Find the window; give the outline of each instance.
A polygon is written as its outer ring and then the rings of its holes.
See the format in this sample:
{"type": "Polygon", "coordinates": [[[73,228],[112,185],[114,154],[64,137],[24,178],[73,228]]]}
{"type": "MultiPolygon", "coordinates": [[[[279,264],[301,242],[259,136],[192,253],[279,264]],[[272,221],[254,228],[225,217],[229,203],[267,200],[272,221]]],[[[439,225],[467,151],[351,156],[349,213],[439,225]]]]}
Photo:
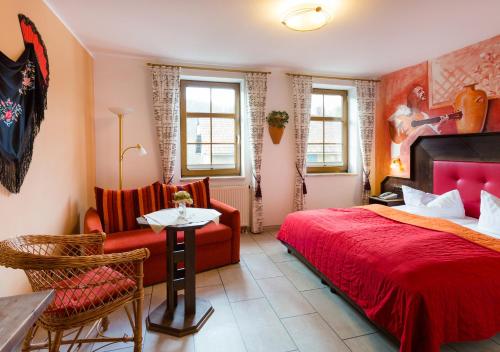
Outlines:
{"type": "Polygon", "coordinates": [[[181,80],[181,142],[182,176],[207,176],[240,175],[240,83],[234,83],[193,81],[181,80]]]}
{"type": "Polygon", "coordinates": [[[336,172],[347,172],[348,165],[347,140],[347,128],[348,124],[347,113],[348,109],[347,102],[347,91],[327,89],[313,89],[311,104],[311,116],[308,140],[307,155],[307,173],[313,173],[336,172]]]}

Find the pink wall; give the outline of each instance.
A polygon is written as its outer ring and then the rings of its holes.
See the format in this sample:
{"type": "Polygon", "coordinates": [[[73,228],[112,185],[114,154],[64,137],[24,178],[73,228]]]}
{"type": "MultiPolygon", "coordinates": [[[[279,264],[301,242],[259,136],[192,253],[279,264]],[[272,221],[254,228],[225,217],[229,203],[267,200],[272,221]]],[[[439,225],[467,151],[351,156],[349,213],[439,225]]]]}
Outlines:
{"type": "MultiPolygon", "coordinates": [[[[17,58],[24,49],[17,14],[22,13],[31,18],[42,35],[48,51],[51,74],[48,95],[48,108],[38,136],[35,141],[33,158],[29,171],[19,194],[10,194],[0,185],[0,239],[26,234],[67,234],[79,231],[80,217],[91,201],[91,191],[95,180],[93,138],[93,101],[92,58],[48,8],[40,0],[2,0],[0,15],[0,49],[11,58],[17,58]]],[[[23,271],[0,268],[2,283],[0,287],[0,296],[23,292],[29,288],[23,271]]]]}
{"type": "MultiPolygon", "coordinates": [[[[129,106],[134,108],[135,112],[125,119],[125,145],[142,143],[148,151],[147,157],[141,157],[133,152],[127,154],[124,167],[125,187],[138,187],[160,179],[159,155],[151,105],[151,93],[150,74],[145,64],[149,58],[117,56],[97,53],[95,59],[95,104],[97,185],[104,187],[117,188],[117,121],[107,109],[110,106],[129,106]]],[[[278,146],[273,144],[266,129],[264,136],[262,175],[262,188],[264,199],[264,226],[279,225],[287,214],[292,211],[295,164],[295,143],[293,131],[293,121],[287,125],[282,141],[278,146]]],[[[361,178],[357,175],[334,175],[308,176],[307,208],[330,207],[348,207],[359,203],[361,178]]],[[[268,83],[267,111],[276,110],[285,110],[292,113],[291,93],[285,70],[272,68],[268,83]]],[[[242,80],[242,74],[183,70],[184,75],[209,77],[214,76],[242,80]]],[[[240,178],[224,178],[211,181],[226,184],[248,184],[251,180],[248,176],[240,178]]],[[[353,164],[357,167],[358,152],[355,147],[352,154],[353,164]]],[[[177,162],[175,182],[179,182],[180,167],[177,162]]],[[[243,155],[245,166],[248,174],[248,155],[243,155]]],[[[248,133],[248,128],[244,126],[243,134],[248,133]]],[[[353,130],[354,139],[357,135],[357,130],[353,130]]]]}

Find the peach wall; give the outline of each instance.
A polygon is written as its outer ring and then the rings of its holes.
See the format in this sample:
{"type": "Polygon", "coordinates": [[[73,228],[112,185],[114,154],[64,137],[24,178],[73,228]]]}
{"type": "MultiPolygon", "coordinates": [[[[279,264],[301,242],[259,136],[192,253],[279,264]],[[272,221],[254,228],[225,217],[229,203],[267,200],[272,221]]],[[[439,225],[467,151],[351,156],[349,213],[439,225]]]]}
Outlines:
{"type": "MultiPolygon", "coordinates": [[[[146,185],[159,179],[161,174],[156,133],[152,115],[151,80],[149,70],[145,64],[153,59],[96,53],[94,67],[95,94],[96,156],[96,184],[102,187],[117,188],[118,139],[117,120],[107,109],[111,106],[133,107],[135,111],[124,119],[124,145],[142,143],[148,151],[148,155],[142,158],[134,151],[129,152],[124,163],[124,188],[131,188],[146,185]]],[[[293,120],[287,126],[280,145],[273,145],[266,128],[264,136],[262,171],[262,185],[265,226],[280,225],[287,214],[292,211],[295,164],[295,142],[293,128],[293,120]]],[[[357,171],[360,165],[358,144],[353,142],[351,165],[355,175],[328,175],[308,176],[307,181],[308,189],[307,208],[332,207],[346,207],[359,204],[360,198],[361,177],[357,171]]],[[[272,71],[268,81],[267,111],[276,110],[285,110],[292,114],[291,92],[286,70],[278,68],[263,68],[268,71],[272,71]]],[[[242,81],[244,75],[237,73],[183,70],[183,74],[193,77],[218,77],[242,81]]],[[[247,176],[239,178],[224,178],[210,181],[226,184],[248,184],[250,180],[248,173],[248,153],[243,158],[247,176]]],[[[177,162],[174,182],[179,182],[180,168],[177,162]]],[[[243,142],[247,139],[248,124],[243,124],[243,142]]],[[[357,127],[353,125],[351,140],[355,141],[357,137],[357,127]]],[[[339,84],[340,82],[317,81],[324,84],[339,84]]]]}
{"type": "MultiPolygon", "coordinates": [[[[42,35],[48,51],[50,67],[50,85],[48,93],[48,108],[38,136],[35,141],[32,163],[19,194],[10,194],[0,185],[0,240],[17,235],[42,233],[49,234],[69,234],[80,230],[80,216],[92,200],[91,190],[95,180],[94,138],[93,123],[93,65],[92,58],[59,20],[41,0],[2,0],[0,15],[0,49],[11,58],[16,58],[23,52],[24,47],[17,16],[21,12],[33,21],[42,35]]],[[[29,290],[23,271],[0,268],[2,283],[0,287],[0,296],[9,295],[29,290]]]]}

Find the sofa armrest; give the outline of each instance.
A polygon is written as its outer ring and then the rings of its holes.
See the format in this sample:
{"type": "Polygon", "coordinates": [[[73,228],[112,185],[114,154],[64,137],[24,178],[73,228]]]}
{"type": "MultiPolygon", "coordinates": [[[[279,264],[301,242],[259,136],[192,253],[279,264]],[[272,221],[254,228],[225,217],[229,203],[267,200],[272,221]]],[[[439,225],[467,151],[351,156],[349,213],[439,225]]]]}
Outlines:
{"type": "Polygon", "coordinates": [[[240,235],[241,231],[240,222],[240,212],[236,209],[220,201],[211,198],[210,203],[211,207],[221,213],[220,219],[220,223],[224,224],[232,229],[232,263],[238,263],[240,260],[240,235]]]}
{"type": "Polygon", "coordinates": [[[91,207],[87,211],[85,215],[84,222],[84,233],[101,233],[103,232],[103,228],[100,217],[99,216],[96,209],[91,207]]]}

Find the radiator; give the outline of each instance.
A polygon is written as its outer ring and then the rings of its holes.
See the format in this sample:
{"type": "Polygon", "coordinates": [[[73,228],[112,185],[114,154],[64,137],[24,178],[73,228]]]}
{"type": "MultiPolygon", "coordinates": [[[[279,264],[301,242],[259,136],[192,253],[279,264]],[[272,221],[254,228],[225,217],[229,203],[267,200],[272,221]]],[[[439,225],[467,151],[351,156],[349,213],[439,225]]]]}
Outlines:
{"type": "Polygon", "coordinates": [[[210,196],[215,199],[227,204],[239,210],[240,212],[242,229],[250,225],[250,190],[248,185],[211,185],[210,190],[210,196]]]}

